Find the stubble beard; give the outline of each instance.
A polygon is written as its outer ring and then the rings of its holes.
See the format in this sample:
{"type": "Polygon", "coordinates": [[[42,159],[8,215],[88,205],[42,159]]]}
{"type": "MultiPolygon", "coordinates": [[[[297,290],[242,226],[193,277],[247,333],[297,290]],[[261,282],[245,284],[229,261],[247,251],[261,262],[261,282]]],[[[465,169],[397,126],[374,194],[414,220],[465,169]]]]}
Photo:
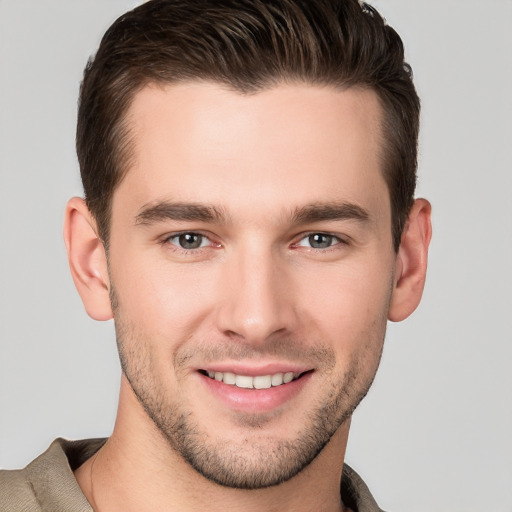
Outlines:
{"type": "MultiPolygon", "coordinates": [[[[152,366],[152,356],[145,340],[132,334],[136,331],[122,316],[116,299],[112,292],[115,315],[116,334],[122,369],[137,399],[175,453],[179,454],[189,465],[205,478],[219,485],[237,489],[258,489],[278,485],[294,477],[310,464],[321,452],[335,433],[350,417],[371,386],[381,358],[386,322],[378,329],[374,324],[365,341],[366,347],[361,357],[352,361],[347,371],[343,374],[331,377],[330,388],[316,404],[303,427],[294,439],[277,439],[266,437],[262,430],[264,422],[273,420],[259,415],[239,415],[239,425],[247,429],[248,436],[239,444],[230,439],[216,439],[209,435],[207,427],[201,427],[193,415],[179,399],[170,396],[169,390],[163,388],[155,379],[156,372],[152,366]]],[[[334,351],[328,346],[314,351],[321,367],[328,373],[335,363],[334,351]]]]}

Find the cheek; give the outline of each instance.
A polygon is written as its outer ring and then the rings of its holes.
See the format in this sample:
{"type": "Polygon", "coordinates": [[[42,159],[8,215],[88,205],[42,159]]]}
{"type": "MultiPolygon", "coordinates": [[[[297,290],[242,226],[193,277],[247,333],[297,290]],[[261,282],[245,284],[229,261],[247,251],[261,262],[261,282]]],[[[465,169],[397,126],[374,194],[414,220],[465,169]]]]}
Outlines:
{"type": "Polygon", "coordinates": [[[370,342],[376,336],[371,334],[385,330],[391,292],[392,272],[389,267],[366,265],[349,266],[341,265],[328,271],[319,272],[309,280],[302,280],[294,296],[302,298],[302,302],[298,307],[301,318],[309,318],[312,325],[335,343],[347,348],[351,345],[360,346],[362,339],[366,339],[370,342]],[[309,281],[315,286],[304,286],[309,281]]]}
{"type": "Polygon", "coordinates": [[[156,337],[170,338],[171,334],[187,337],[202,321],[215,304],[215,290],[219,289],[214,271],[192,265],[171,266],[166,262],[143,262],[132,258],[129,265],[121,263],[116,269],[130,268],[130,272],[118,271],[112,278],[121,309],[124,315],[129,318],[133,324],[156,337]]]}

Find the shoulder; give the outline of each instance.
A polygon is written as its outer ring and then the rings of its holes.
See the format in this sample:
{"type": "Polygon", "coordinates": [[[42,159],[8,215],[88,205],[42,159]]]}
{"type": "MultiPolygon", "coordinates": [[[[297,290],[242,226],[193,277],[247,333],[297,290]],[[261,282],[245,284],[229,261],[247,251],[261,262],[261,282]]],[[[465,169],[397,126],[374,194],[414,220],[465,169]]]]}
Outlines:
{"type": "Polygon", "coordinates": [[[357,512],[384,512],[378,505],[371,493],[368,487],[356,471],[346,464],[344,464],[341,485],[341,495],[343,503],[351,509],[357,512]]]}
{"type": "Polygon", "coordinates": [[[26,477],[25,470],[0,470],[0,512],[10,512],[14,511],[25,512],[39,512],[41,509],[38,503],[33,489],[26,477]]]}
{"type": "Polygon", "coordinates": [[[0,471],[0,512],[39,512],[51,510],[53,512],[92,512],[92,509],[80,489],[73,475],[73,470],[77,468],[104,444],[105,439],[96,439],[80,441],[69,441],[62,439],[56,439],[46,451],[23,469],[19,470],[6,470],[0,471]]]}

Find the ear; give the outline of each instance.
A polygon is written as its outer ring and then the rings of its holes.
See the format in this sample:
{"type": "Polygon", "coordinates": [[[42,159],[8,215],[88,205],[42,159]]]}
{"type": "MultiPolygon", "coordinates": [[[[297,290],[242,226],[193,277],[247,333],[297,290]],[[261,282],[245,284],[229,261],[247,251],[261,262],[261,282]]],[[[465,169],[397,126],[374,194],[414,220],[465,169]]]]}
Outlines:
{"type": "Polygon", "coordinates": [[[409,214],[408,220],[403,232],[400,246],[397,255],[394,286],[388,316],[390,321],[401,321],[408,317],[418,306],[423,292],[426,276],[428,248],[432,236],[431,219],[431,205],[426,199],[417,199],[414,203],[409,214]]]}
{"type": "Polygon", "coordinates": [[[104,246],[97,233],[96,222],[82,198],[74,197],[67,202],[64,225],[64,237],[71,273],[76,287],[81,297],[87,313],[93,319],[102,321],[113,318],[109,295],[110,283],[108,273],[107,260],[104,246]]]}

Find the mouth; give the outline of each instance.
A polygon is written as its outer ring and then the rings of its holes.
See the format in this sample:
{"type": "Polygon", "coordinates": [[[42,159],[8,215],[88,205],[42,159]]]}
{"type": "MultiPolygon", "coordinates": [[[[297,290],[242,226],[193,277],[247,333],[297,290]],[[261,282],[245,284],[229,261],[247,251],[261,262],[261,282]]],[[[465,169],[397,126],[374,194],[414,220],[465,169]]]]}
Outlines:
{"type": "Polygon", "coordinates": [[[213,397],[216,401],[208,403],[213,407],[217,400],[234,413],[255,414],[261,419],[260,415],[278,411],[287,404],[297,400],[303,389],[309,385],[315,369],[302,366],[286,364],[274,364],[270,363],[259,368],[238,364],[234,365],[219,363],[217,367],[197,368],[196,373],[209,391],[208,397],[213,397]]]}
{"type": "Polygon", "coordinates": [[[289,372],[280,372],[271,374],[251,376],[247,375],[242,375],[229,372],[223,372],[204,370],[199,370],[200,373],[215,381],[222,382],[227,385],[239,388],[248,389],[255,389],[259,390],[282,386],[299,379],[313,370],[299,373],[289,372]]]}

